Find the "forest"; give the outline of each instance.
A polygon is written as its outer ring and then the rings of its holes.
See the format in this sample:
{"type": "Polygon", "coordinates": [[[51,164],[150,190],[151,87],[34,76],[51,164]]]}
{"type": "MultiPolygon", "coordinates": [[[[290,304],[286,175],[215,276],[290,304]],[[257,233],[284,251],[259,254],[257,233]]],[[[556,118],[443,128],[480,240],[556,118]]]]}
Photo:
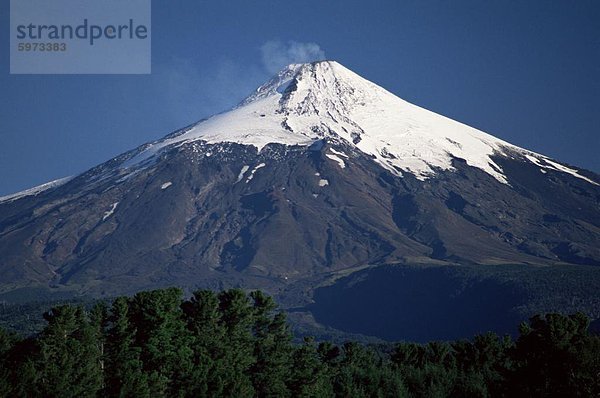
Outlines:
{"type": "Polygon", "coordinates": [[[538,315],[521,324],[517,338],[489,333],[451,342],[434,341],[424,344],[406,342],[372,345],[349,342],[340,345],[307,337],[301,343],[294,340],[284,312],[280,311],[272,298],[259,291],[248,292],[238,289],[216,292],[201,289],[187,299],[179,288],[139,292],[134,297],[118,297],[109,304],[99,302],[90,308],[72,304],[57,306],[43,314],[47,323],[41,332],[28,336],[0,329],[0,396],[23,397],[385,397],[600,397],[600,336],[589,332],[589,319],[579,312],[571,315],[552,314],[538,315]]]}

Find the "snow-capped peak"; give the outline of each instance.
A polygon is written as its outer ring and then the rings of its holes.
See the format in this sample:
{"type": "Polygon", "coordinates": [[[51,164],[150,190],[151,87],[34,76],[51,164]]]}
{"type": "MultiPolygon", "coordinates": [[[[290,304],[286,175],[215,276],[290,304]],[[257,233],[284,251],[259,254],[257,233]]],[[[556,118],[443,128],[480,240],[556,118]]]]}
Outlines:
{"type": "MultiPolygon", "coordinates": [[[[256,146],[259,150],[269,143],[279,143],[291,145],[309,145],[315,140],[325,138],[341,139],[363,152],[373,156],[378,163],[395,174],[411,173],[421,180],[434,174],[436,169],[452,169],[452,158],[462,158],[471,166],[482,169],[503,183],[507,182],[500,166],[494,163],[491,155],[504,153],[508,148],[540,159],[545,157],[517,147],[483,132],[407,102],[333,61],[320,61],[311,63],[289,65],[230,111],[213,116],[196,124],[180,135],[168,137],[151,145],[135,158],[128,161],[127,166],[153,155],[164,147],[202,139],[208,143],[233,142],[256,146]]],[[[576,170],[568,169],[574,176],[593,182],[578,174],[576,170]]]]}

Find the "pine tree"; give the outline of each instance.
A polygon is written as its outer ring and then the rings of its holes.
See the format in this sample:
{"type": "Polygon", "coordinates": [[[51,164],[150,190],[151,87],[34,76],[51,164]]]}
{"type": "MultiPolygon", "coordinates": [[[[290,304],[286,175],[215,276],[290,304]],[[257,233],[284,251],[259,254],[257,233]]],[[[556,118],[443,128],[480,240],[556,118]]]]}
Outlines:
{"type": "Polygon", "coordinates": [[[396,345],[392,358],[393,363],[395,364],[410,395],[418,397],[445,397],[451,395],[457,378],[457,372],[451,348],[447,343],[433,342],[424,346],[411,343],[401,343],[396,345]]]}
{"type": "Polygon", "coordinates": [[[5,357],[5,369],[9,375],[10,393],[4,396],[24,397],[39,395],[38,380],[40,375],[35,366],[40,354],[40,350],[38,342],[35,336],[21,340],[17,340],[13,345],[5,357]]]}
{"type": "Polygon", "coordinates": [[[336,375],[334,381],[334,387],[336,396],[350,397],[403,397],[407,395],[402,379],[399,373],[393,371],[390,365],[385,363],[382,358],[378,358],[373,351],[355,342],[344,343],[342,359],[336,366],[336,375]]]}
{"type": "Polygon", "coordinates": [[[221,316],[219,310],[219,300],[216,294],[209,290],[201,290],[195,292],[190,300],[184,302],[182,306],[187,322],[187,326],[192,338],[191,346],[193,351],[193,365],[190,376],[190,383],[187,389],[190,396],[223,396],[225,387],[221,368],[225,368],[225,329],[221,323],[221,316]]]}
{"type": "Polygon", "coordinates": [[[505,378],[510,371],[511,363],[508,353],[514,345],[509,336],[502,338],[493,333],[489,332],[482,335],[475,336],[472,342],[464,340],[452,343],[454,354],[459,372],[454,394],[467,397],[472,396],[484,397],[489,396],[501,396],[504,388],[505,378]]]}
{"type": "Polygon", "coordinates": [[[11,377],[11,371],[12,365],[10,362],[10,353],[14,346],[18,340],[17,336],[4,330],[5,329],[0,328],[0,397],[4,396],[7,397],[11,395],[12,388],[11,377]]]}
{"type": "Polygon", "coordinates": [[[132,298],[129,308],[130,312],[130,320],[136,332],[134,345],[141,348],[141,359],[148,377],[148,384],[151,396],[159,396],[163,395],[178,396],[180,392],[185,390],[185,386],[189,384],[189,374],[191,370],[193,352],[190,346],[191,339],[188,333],[181,308],[182,297],[183,293],[180,289],[170,288],[139,293],[132,298]]]}
{"type": "Polygon", "coordinates": [[[591,336],[588,331],[589,319],[580,313],[569,316],[558,314],[548,314],[544,316],[535,316],[531,318],[529,323],[523,323],[520,328],[520,334],[512,354],[516,364],[516,369],[509,383],[514,388],[513,393],[522,393],[532,396],[558,396],[585,397],[600,393],[600,347],[597,336],[591,336]]]}
{"type": "Polygon", "coordinates": [[[143,364],[140,358],[141,348],[134,345],[136,331],[131,325],[129,319],[129,307],[128,298],[120,297],[113,301],[109,318],[109,327],[106,334],[105,394],[110,397],[127,397],[131,396],[144,397],[150,397],[147,377],[143,370],[143,364]]]}
{"type": "Polygon", "coordinates": [[[249,374],[251,366],[255,360],[253,356],[254,343],[252,334],[253,316],[253,311],[245,292],[239,289],[232,289],[220,293],[218,297],[219,301],[219,309],[221,316],[221,324],[225,332],[223,348],[224,354],[219,372],[222,376],[223,392],[224,396],[250,397],[254,395],[254,389],[249,374]]]}
{"type": "Polygon", "coordinates": [[[329,376],[329,371],[327,367],[321,360],[313,338],[306,337],[302,346],[296,348],[292,356],[292,373],[289,384],[289,388],[293,397],[329,397],[334,395],[332,385],[329,376]]]}
{"type": "Polygon", "coordinates": [[[253,331],[255,336],[254,355],[256,359],[251,370],[254,387],[257,395],[263,397],[284,397],[289,396],[290,392],[287,387],[290,380],[291,358],[291,334],[287,325],[285,316],[282,312],[275,314],[276,304],[272,298],[259,291],[251,292],[251,298],[253,299],[254,321],[253,331]]]}
{"type": "Polygon", "coordinates": [[[53,309],[44,315],[48,325],[39,340],[40,352],[36,367],[39,373],[39,385],[40,393],[45,396],[76,397],[94,397],[100,391],[102,384],[102,374],[100,366],[101,355],[95,340],[93,329],[82,307],[75,307],[64,305],[53,309]]]}

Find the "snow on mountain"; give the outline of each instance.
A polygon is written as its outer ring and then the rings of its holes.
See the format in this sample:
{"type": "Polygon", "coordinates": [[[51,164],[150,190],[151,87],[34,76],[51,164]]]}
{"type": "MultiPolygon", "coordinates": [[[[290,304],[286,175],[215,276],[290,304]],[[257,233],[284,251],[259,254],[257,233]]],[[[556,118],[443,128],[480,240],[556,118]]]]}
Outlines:
{"type": "MultiPolygon", "coordinates": [[[[436,169],[453,170],[452,158],[462,158],[468,165],[481,169],[503,183],[509,183],[500,165],[494,162],[492,155],[518,156],[540,167],[541,172],[549,170],[567,173],[595,185],[598,183],[582,175],[577,170],[558,163],[545,156],[520,148],[481,131],[407,102],[333,61],[321,61],[312,63],[289,65],[231,110],[205,119],[186,129],[144,146],[121,164],[121,168],[135,168],[153,158],[164,149],[195,141],[203,141],[208,143],[233,142],[256,147],[259,151],[269,143],[308,146],[321,139],[340,140],[373,157],[376,162],[396,175],[411,173],[422,181],[435,174],[436,169]]],[[[0,203],[32,195],[68,182],[69,178],[54,181],[11,195],[0,197],[0,203]]],[[[326,156],[345,168],[346,154],[334,152],[326,156]]]]}
{"type": "Polygon", "coordinates": [[[590,183],[596,185],[600,185],[592,180],[588,178],[577,173],[577,171],[556,162],[545,156],[533,153],[526,151],[525,158],[540,167],[540,172],[546,173],[546,170],[551,170],[558,171],[573,175],[575,177],[585,180],[590,183]]]}
{"type": "MultiPolygon", "coordinates": [[[[482,169],[503,183],[507,182],[500,166],[494,163],[491,156],[506,153],[507,149],[521,153],[533,162],[547,161],[546,157],[517,147],[483,132],[407,102],[333,61],[323,61],[312,63],[290,65],[233,109],[202,121],[180,134],[156,142],[123,165],[129,167],[153,156],[163,148],[201,139],[209,143],[232,142],[255,146],[260,150],[270,142],[291,145],[309,145],[316,140],[324,138],[341,139],[370,155],[385,168],[398,175],[408,172],[423,180],[434,174],[436,169],[452,170],[452,158],[462,158],[471,166],[482,169]]],[[[560,165],[552,168],[595,183],[572,169],[560,165]]],[[[334,154],[341,166],[344,161],[334,154]]]]}
{"type": "Polygon", "coordinates": [[[49,189],[58,187],[65,184],[74,178],[70,176],[67,177],[48,182],[43,184],[23,191],[8,195],[0,197],[0,203],[10,202],[24,197],[37,195],[49,189]]]}

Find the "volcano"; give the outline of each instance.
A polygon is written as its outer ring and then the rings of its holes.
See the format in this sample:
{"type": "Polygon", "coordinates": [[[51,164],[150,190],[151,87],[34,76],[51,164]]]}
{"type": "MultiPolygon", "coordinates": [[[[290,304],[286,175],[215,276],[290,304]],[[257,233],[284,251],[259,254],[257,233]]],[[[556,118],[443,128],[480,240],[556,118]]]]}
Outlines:
{"type": "Polygon", "coordinates": [[[0,198],[0,299],[64,295],[112,296],[176,284],[187,289],[231,287],[259,288],[277,296],[284,306],[298,308],[314,303],[316,290],[343,280],[348,287],[361,282],[370,271],[403,267],[463,267],[502,270],[517,266],[529,269],[577,269],[584,266],[600,270],[600,175],[516,146],[471,127],[409,103],[333,61],[289,65],[234,108],[118,156],[82,174],[0,198]]]}

